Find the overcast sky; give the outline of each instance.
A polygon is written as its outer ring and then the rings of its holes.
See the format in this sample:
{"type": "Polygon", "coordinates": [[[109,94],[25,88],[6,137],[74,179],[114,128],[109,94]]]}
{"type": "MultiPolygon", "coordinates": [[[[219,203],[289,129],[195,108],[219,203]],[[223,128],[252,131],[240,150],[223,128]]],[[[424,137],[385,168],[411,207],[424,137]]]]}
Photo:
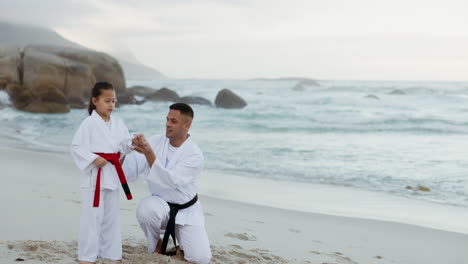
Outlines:
{"type": "Polygon", "coordinates": [[[437,80],[468,80],[468,1],[464,0],[319,0],[290,0],[286,1],[266,0],[165,0],[120,0],[56,0],[29,1],[17,0],[0,0],[0,20],[45,26],[53,29],[66,38],[91,48],[106,51],[132,52],[139,61],[159,70],[168,76],[178,78],[242,78],[298,76],[322,79],[437,80]]]}

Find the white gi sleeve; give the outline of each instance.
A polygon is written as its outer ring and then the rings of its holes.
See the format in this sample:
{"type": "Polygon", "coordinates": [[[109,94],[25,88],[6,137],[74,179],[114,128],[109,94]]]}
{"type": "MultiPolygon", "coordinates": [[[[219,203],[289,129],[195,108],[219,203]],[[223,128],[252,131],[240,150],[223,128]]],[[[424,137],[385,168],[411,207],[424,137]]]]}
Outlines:
{"type": "Polygon", "coordinates": [[[81,124],[72,141],[71,148],[71,154],[74,161],[76,165],[79,169],[83,171],[87,171],[92,169],[94,165],[94,160],[99,156],[90,151],[90,135],[91,133],[89,125],[86,118],[81,124]]]}

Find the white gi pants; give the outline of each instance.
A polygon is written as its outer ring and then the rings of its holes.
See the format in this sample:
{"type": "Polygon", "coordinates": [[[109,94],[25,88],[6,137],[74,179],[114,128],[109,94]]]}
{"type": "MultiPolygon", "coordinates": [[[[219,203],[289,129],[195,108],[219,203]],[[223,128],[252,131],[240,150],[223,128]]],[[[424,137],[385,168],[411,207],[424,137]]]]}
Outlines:
{"type": "MultiPolygon", "coordinates": [[[[147,239],[148,253],[152,253],[155,251],[157,243],[162,233],[161,230],[165,228],[169,219],[169,215],[170,209],[166,201],[157,196],[149,196],[140,201],[136,214],[137,219],[147,239]]],[[[212,256],[208,237],[204,225],[199,226],[193,225],[177,225],[176,223],[175,232],[176,238],[180,249],[184,251],[184,258],[189,262],[199,264],[208,264],[212,256]]]]}
{"type": "Polygon", "coordinates": [[[115,260],[122,260],[122,245],[121,232],[120,213],[119,190],[100,189],[100,200],[99,207],[93,207],[94,195],[94,187],[92,188],[83,188],[82,212],[80,220],[80,229],[78,243],[78,259],[81,261],[95,262],[97,258],[103,258],[115,260]]]}

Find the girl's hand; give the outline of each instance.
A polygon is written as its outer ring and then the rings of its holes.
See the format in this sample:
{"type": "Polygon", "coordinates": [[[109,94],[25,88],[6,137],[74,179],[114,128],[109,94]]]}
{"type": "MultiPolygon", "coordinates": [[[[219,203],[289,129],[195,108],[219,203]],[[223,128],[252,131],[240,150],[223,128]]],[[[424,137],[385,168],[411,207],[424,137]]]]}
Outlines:
{"type": "Polygon", "coordinates": [[[105,158],[99,157],[94,160],[94,164],[100,168],[104,167],[107,163],[107,160],[103,159],[105,158]]]}

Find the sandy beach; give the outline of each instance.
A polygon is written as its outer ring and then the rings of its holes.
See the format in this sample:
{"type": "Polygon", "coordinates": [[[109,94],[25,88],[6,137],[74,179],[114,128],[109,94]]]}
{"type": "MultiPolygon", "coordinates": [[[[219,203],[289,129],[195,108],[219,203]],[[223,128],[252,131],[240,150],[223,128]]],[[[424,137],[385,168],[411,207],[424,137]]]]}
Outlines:
{"type": "MultiPolygon", "coordinates": [[[[207,228],[213,252],[213,263],[352,263],[457,264],[466,262],[468,258],[468,234],[461,232],[452,232],[408,224],[343,216],[283,209],[232,201],[232,195],[226,195],[225,199],[211,197],[209,190],[216,188],[216,184],[202,179],[200,183],[201,199],[205,213],[207,228]]],[[[0,140],[0,163],[5,187],[0,194],[0,210],[2,214],[0,229],[0,263],[15,263],[22,260],[26,263],[75,263],[80,207],[79,173],[67,153],[42,152],[14,139],[2,136],[0,140]]],[[[184,263],[181,255],[170,257],[146,254],[144,236],[135,219],[135,209],[139,200],[148,195],[145,183],[141,181],[131,185],[134,199],[129,202],[121,195],[122,228],[124,241],[124,263],[184,263]]]]}

